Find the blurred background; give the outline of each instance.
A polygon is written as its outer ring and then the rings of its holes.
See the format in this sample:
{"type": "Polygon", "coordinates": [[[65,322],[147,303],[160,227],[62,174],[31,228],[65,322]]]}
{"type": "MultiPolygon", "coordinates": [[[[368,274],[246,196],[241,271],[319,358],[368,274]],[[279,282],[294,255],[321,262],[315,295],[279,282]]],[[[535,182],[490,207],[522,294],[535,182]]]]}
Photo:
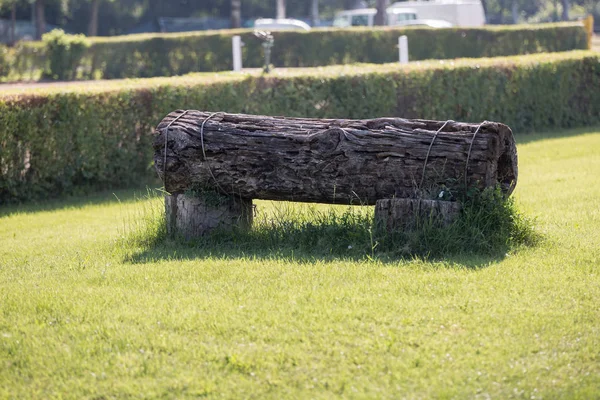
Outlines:
{"type": "MultiPolygon", "coordinates": [[[[68,33],[81,33],[91,36],[109,36],[149,32],[177,32],[245,27],[252,27],[256,18],[267,18],[286,17],[300,20],[311,26],[332,26],[335,13],[344,10],[367,8],[386,9],[391,1],[380,0],[149,0],[0,0],[0,41],[6,43],[16,40],[28,40],[39,39],[43,33],[59,27],[68,33]]],[[[600,22],[600,2],[596,0],[481,0],[487,24],[535,23],[577,19],[591,13],[600,22]]]]}

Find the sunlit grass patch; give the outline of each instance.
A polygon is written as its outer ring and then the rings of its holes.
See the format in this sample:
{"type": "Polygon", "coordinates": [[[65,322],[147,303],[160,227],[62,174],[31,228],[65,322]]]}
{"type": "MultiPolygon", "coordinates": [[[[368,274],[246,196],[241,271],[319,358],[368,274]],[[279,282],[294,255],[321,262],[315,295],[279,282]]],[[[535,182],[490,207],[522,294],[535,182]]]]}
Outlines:
{"type": "MultiPolygon", "coordinates": [[[[519,143],[519,182],[513,196],[518,209],[527,217],[536,217],[535,232],[543,232],[544,240],[531,247],[515,247],[504,257],[488,257],[474,253],[438,258],[385,257],[381,251],[387,245],[381,242],[370,259],[370,241],[362,230],[358,247],[338,251],[361,251],[349,257],[318,255],[333,246],[325,242],[319,251],[310,247],[310,234],[297,233],[307,242],[305,254],[289,241],[281,251],[274,247],[283,240],[274,235],[273,246],[241,247],[230,238],[215,246],[164,240],[156,242],[128,238],[161,238],[147,231],[141,215],[163,206],[162,196],[143,193],[134,201],[133,190],[102,195],[0,207],[0,399],[57,398],[67,399],[176,398],[420,398],[490,398],[595,399],[600,385],[600,245],[600,185],[600,128],[530,135],[519,143]]],[[[348,234],[361,223],[363,208],[350,209],[358,215],[346,216],[346,207],[258,202],[257,221],[279,225],[277,212],[293,221],[323,222],[311,212],[336,215],[336,226],[348,234]]]]}

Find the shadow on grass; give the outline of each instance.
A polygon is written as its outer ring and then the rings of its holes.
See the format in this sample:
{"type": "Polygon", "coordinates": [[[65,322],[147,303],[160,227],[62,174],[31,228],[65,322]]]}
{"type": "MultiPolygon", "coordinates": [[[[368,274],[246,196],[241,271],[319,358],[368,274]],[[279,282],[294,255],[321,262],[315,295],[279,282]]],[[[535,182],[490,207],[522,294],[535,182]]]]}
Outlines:
{"type": "Polygon", "coordinates": [[[356,262],[373,261],[388,265],[397,265],[412,262],[425,262],[452,268],[480,269],[503,260],[506,254],[521,247],[537,243],[539,237],[532,227],[532,222],[519,213],[511,199],[506,199],[499,190],[488,190],[469,197],[464,203],[459,218],[450,225],[442,226],[433,218],[417,219],[415,230],[389,232],[377,228],[374,222],[373,207],[347,206],[321,209],[305,204],[283,203],[280,208],[265,205],[265,211],[261,207],[252,229],[229,232],[215,232],[192,241],[169,237],[166,233],[164,210],[160,201],[144,203],[146,208],[124,234],[118,245],[124,250],[124,262],[138,264],[166,261],[182,261],[203,259],[246,260],[287,260],[307,263],[345,261],[356,262]]]}
{"type": "Polygon", "coordinates": [[[53,198],[46,200],[35,200],[19,204],[0,205],[0,218],[9,216],[15,214],[25,214],[43,212],[49,212],[70,209],[80,209],[85,207],[105,205],[113,203],[128,203],[137,201],[146,194],[149,186],[140,184],[139,186],[126,189],[107,190],[96,192],[86,195],[76,195],[63,197],[53,198]]]}
{"type": "Polygon", "coordinates": [[[295,263],[307,264],[337,262],[363,262],[367,261],[377,263],[387,267],[396,267],[412,263],[430,263],[427,267],[452,268],[465,268],[473,270],[480,270],[501,262],[506,257],[506,253],[501,253],[489,255],[481,254],[458,254],[441,257],[418,256],[407,254],[403,256],[401,252],[389,253],[363,253],[349,248],[347,254],[329,253],[317,250],[313,251],[295,248],[271,248],[244,246],[200,246],[188,245],[173,241],[167,241],[157,246],[134,252],[125,256],[123,261],[132,264],[143,264],[167,261],[188,261],[213,259],[237,262],[250,260],[269,261],[285,261],[295,263]]]}

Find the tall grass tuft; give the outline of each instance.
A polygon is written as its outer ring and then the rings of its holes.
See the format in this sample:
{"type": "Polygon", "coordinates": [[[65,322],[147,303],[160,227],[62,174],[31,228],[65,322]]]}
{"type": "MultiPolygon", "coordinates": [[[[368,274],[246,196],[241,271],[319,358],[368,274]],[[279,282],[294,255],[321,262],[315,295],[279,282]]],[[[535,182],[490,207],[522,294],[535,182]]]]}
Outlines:
{"type": "Polygon", "coordinates": [[[139,205],[134,213],[125,216],[124,218],[122,230],[119,234],[118,244],[124,248],[152,248],[164,242],[167,237],[167,231],[163,193],[157,190],[147,188],[146,194],[142,196],[136,196],[135,200],[139,205]]]}
{"type": "MultiPolygon", "coordinates": [[[[428,219],[419,219],[414,230],[389,232],[376,228],[374,221],[374,208],[362,206],[328,206],[309,204],[281,202],[259,202],[252,229],[232,232],[214,232],[210,235],[185,243],[185,247],[192,247],[204,252],[229,254],[233,252],[277,256],[329,257],[361,259],[368,258],[396,258],[411,257],[440,258],[453,255],[474,255],[501,256],[521,246],[533,246],[541,237],[533,228],[533,221],[520,213],[512,199],[506,199],[499,190],[487,190],[482,192],[473,192],[465,196],[460,217],[451,225],[443,227],[428,219]]],[[[139,212],[127,223],[122,242],[127,246],[149,250],[159,246],[167,251],[183,244],[183,240],[167,236],[162,196],[158,198],[158,192],[150,192],[140,203],[139,212]]]]}
{"type": "Polygon", "coordinates": [[[534,246],[542,237],[534,230],[534,221],[521,213],[512,198],[506,198],[499,189],[488,189],[483,191],[472,191],[465,196],[462,202],[462,208],[459,218],[453,223],[445,227],[440,227],[429,220],[418,221],[418,228],[410,232],[398,232],[381,236],[381,247],[392,254],[398,254],[398,249],[407,254],[423,256],[430,256],[435,258],[449,255],[474,254],[495,256],[502,255],[521,246],[534,246]]]}

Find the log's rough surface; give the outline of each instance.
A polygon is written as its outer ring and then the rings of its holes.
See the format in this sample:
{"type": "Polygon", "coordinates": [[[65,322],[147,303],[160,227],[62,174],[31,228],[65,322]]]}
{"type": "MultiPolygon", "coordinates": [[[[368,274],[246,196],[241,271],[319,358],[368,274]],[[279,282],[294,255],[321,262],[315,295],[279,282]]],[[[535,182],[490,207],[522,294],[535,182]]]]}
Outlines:
{"type": "Polygon", "coordinates": [[[429,191],[435,196],[439,188],[460,191],[473,187],[484,188],[498,185],[509,196],[517,182],[517,150],[511,130],[505,125],[493,122],[478,124],[436,121],[384,118],[368,120],[324,120],[259,116],[181,110],[170,113],[157,127],[154,144],[156,169],[169,193],[179,193],[194,187],[210,188],[222,193],[248,199],[257,199],[374,205],[378,199],[395,198],[426,198],[429,191]]]}
{"type": "Polygon", "coordinates": [[[434,200],[396,198],[378,200],[375,207],[375,222],[377,227],[390,231],[394,231],[398,230],[402,231],[418,229],[418,223],[429,223],[438,226],[447,226],[457,220],[460,214],[461,208],[461,204],[457,202],[434,200]]]}

